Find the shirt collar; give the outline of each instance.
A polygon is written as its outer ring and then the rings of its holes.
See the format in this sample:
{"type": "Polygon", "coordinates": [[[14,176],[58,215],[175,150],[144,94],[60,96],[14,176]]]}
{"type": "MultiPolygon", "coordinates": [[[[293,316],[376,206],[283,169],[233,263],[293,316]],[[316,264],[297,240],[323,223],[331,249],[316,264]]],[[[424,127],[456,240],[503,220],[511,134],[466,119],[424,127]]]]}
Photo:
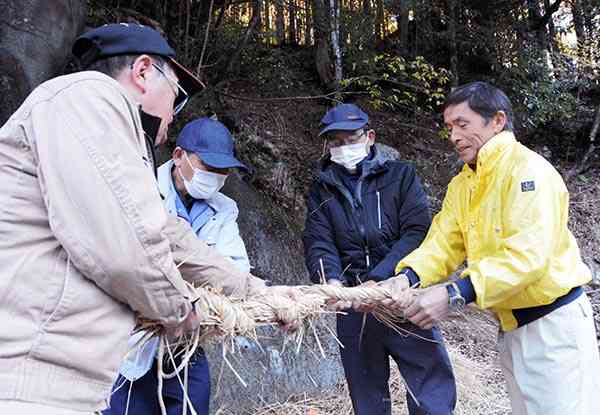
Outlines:
{"type": "MultiPolygon", "coordinates": [[[[486,142],[479,151],[477,157],[477,168],[476,173],[481,176],[486,175],[493,170],[496,163],[507,148],[508,148],[517,142],[513,132],[507,131],[502,131],[486,142]]],[[[473,169],[466,163],[462,170],[473,174],[473,169]]]]}

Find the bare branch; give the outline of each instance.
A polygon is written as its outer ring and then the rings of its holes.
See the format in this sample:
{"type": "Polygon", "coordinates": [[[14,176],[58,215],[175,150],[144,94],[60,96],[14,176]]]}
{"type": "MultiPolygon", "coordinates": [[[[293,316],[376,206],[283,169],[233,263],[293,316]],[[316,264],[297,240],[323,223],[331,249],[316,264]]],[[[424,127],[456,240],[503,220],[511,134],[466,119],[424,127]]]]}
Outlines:
{"type": "Polygon", "coordinates": [[[210,26],[212,18],[212,14],[213,10],[214,0],[211,0],[209,8],[209,12],[207,24],[205,32],[204,40],[202,49],[196,72],[199,76],[202,68],[202,65],[208,41],[210,26]]]}
{"type": "Polygon", "coordinates": [[[338,95],[366,95],[368,92],[343,92],[339,90],[326,94],[321,95],[307,96],[293,96],[289,97],[267,98],[251,98],[234,95],[223,91],[215,89],[214,92],[220,95],[228,97],[236,100],[252,102],[282,102],[291,101],[308,100],[325,99],[329,99],[333,101],[338,101],[335,97],[338,95]]]}
{"type": "Polygon", "coordinates": [[[590,146],[584,155],[581,161],[578,163],[567,173],[566,177],[567,181],[582,173],[589,168],[588,164],[587,164],[590,158],[596,150],[595,142],[595,138],[597,134],[600,127],[600,105],[596,111],[596,112],[592,128],[589,136],[590,142],[590,146]]]}

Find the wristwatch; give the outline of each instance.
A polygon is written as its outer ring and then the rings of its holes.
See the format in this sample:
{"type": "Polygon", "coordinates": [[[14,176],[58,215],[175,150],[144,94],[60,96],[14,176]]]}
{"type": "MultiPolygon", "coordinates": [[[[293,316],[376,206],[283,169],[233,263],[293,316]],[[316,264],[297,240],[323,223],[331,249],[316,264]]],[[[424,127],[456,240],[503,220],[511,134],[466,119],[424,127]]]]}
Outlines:
{"type": "Polygon", "coordinates": [[[450,310],[461,310],[465,306],[466,302],[464,298],[461,294],[456,282],[452,282],[448,284],[447,283],[446,288],[448,292],[448,302],[450,310]]]}
{"type": "Polygon", "coordinates": [[[394,275],[394,277],[398,277],[402,276],[406,278],[407,281],[410,288],[413,288],[420,285],[420,282],[418,282],[414,285],[411,284],[411,279],[409,275],[411,271],[415,276],[414,271],[413,271],[409,268],[403,268],[400,272],[394,275]]]}

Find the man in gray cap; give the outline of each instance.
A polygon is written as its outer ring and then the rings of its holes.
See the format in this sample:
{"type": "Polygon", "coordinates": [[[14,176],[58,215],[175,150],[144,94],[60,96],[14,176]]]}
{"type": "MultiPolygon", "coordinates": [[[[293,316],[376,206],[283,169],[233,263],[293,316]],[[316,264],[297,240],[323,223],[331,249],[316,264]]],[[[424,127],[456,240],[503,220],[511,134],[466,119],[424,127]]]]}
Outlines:
{"type": "Polygon", "coordinates": [[[211,284],[226,293],[242,297],[250,292],[264,290],[264,282],[240,270],[197,238],[185,220],[168,215],[163,207],[154,176],[152,148],[164,142],[168,126],[188,97],[203,88],[199,81],[174,60],[174,51],[154,29],[134,24],[113,24],[94,29],[78,38],[72,50],[86,71],[52,79],[37,87],[0,130],[0,194],[5,195],[0,217],[0,319],[5,323],[0,335],[0,413],[89,414],[104,409],[137,314],[155,321],[175,332],[192,329],[197,325],[190,292],[183,279],[199,284],[211,284]]]}

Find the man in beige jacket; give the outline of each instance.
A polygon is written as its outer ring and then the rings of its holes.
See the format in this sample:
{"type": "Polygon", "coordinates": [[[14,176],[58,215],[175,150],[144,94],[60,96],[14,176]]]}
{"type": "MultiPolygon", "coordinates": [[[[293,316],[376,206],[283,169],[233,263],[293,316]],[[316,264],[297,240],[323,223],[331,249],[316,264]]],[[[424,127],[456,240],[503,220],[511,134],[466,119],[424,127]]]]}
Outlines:
{"type": "Polygon", "coordinates": [[[74,45],[74,53],[90,70],[52,79],[37,87],[0,130],[0,193],[3,199],[0,209],[0,321],[0,413],[89,414],[104,409],[137,314],[177,331],[194,328],[197,322],[185,280],[221,287],[226,294],[241,297],[266,288],[261,280],[240,271],[198,239],[186,222],[168,215],[162,205],[153,172],[152,146],[162,143],[174,115],[202,85],[173,59],[174,51],[156,31],[141,25],[115,24],[95,29],[81,36],[74,45]]]}

